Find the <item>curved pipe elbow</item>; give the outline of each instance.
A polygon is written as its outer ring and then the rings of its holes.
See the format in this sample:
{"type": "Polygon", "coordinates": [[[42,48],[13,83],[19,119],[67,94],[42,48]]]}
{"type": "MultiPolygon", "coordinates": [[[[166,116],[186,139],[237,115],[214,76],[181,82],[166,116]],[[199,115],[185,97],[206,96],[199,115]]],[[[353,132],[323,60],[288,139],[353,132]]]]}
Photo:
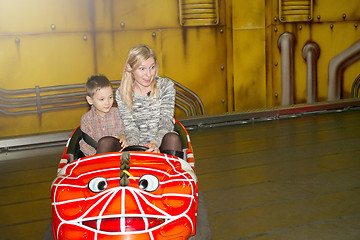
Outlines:
{"type": "Polygon", "coordinates": [[[305,61],[306,61],[307,67],[307,98],[307,103],[315,103],[317,100],[317,61],[320,55],[320,47],[314,42],[310,42],[312,43],[307,43],[303,48],[302,54],[305,61]]]}
{"type": "Polygon", "coordinates": [[[342,72],[345,68],[353,63],[359,59],[360,59],[360,41],[359,41],[354,44],[332,58],[329,64],[328,73],[328,100],[330,101],[335,100],[340,100],[341,82],[342,72]]]}

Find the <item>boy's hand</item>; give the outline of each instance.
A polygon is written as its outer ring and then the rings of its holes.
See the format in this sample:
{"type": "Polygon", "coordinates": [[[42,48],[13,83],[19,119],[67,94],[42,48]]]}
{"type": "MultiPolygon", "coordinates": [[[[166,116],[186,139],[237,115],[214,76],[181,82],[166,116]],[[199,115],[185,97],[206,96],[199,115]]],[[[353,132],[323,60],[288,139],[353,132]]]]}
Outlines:
{"type": "Polygon", "coordinates": [[[149,149],[145,151],[148,152],[154,152],[158,153],[160,152],[159,148],[158,148],[156,143],[155,141],[151,141],[148,145],[144,144],[144,146],[148,147],[149,149]]]}

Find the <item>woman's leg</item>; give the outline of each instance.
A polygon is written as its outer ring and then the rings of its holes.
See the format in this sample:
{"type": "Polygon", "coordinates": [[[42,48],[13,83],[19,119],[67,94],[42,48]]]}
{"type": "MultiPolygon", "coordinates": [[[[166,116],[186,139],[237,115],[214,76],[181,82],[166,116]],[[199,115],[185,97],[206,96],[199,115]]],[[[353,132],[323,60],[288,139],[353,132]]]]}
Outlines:
{"type": "Polygon", "coordinates": [[[120,140],[116,138],[111,136],[105,136],[98,141],[96,151],[97,154],[111,152],[117,152],[121,150],[121,145],[119,141],[120,140]]]}
{"type": "Polygon", "coordinates": [[[173,132],[166,133],[162,140],[160,148],[160,152],[169,154],[183,158],[182,145],[180,137],[177,133],[173,132]]]}

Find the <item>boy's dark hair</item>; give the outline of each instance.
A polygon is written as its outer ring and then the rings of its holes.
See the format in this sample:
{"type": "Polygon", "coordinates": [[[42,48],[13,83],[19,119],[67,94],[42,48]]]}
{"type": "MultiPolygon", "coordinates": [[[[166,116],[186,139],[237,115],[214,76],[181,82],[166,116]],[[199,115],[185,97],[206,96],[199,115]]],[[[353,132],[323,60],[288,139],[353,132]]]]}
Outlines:
{"type": "Polygon", "coordinates": [[[108,79],[108,78],[103,75],[93,75],[87,80],[86,85],[86,92],[89,97],[93,97],[96,91],[106,87],[112,87],[111,83],[108,79]]]}

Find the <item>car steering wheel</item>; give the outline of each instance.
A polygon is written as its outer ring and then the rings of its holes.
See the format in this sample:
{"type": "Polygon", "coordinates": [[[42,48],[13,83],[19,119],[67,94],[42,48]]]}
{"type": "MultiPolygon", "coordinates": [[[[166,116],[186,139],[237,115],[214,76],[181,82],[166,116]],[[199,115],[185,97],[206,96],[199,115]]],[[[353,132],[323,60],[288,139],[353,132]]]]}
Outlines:
{"type": "Polygon", "coordinates": [[[122,148],[122,152],[127,151],[145,151],[149,149],[148,147],[140,145],[132,145],[128,146],[123,149],[122,148]]]}

